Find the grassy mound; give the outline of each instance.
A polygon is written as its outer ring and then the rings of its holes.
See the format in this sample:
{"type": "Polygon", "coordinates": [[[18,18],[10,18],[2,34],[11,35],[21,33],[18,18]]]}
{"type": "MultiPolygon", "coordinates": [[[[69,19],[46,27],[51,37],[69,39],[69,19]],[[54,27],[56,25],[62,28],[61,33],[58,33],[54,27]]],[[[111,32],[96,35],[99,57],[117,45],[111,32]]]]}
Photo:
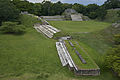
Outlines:
{"type": "Polygon", "coordinates": [[[99,68],[89,55],[86,51],[82,48],[81,47],[78,42],[78,44],[77,45],[76,41],[71,40],[72,44],[74,45],[76,49],[80,54],[82,57],[86,62],[86,64],[83,64],[79,57],[78,58],[78,54],[77,56],[74,49],[73,48],[73,47],[70,46],[69,41],[66,41],[66,46],[72,58],[76,65],[77,65],[78,69],[99,69],[99,68]]]}

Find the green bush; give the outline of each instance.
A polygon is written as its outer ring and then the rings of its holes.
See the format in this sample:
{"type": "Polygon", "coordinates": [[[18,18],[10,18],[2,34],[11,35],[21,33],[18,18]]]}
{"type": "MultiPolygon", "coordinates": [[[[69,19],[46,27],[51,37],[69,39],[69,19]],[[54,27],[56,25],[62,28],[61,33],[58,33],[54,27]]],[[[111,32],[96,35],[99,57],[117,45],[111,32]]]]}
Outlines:
{"type": "Polygon", "coordinates": [[[118,74],[119,78],[120,76],[120,45],[117,46],[111,49],[106,53],[108,53],[106,59],[106,63],[108,68],[113,70],[114,72],[118,74]]]}
{"type": "Polygon", "coordinates": [[[116,45],[120,45],[120,34],[118,34],[114,36],[114,40],[116,45]]]}
{"type": "Polygon", "coordinates": [[[120,11],[117,12],[118,16],[119,18],[120,16],[120,11]]]}
{"type": "Polygon", "coordinates": [[[25,26],[23,25],[18,25],[18,23],[16,22],[3,22],[1,28],[0,26],[0,31],[3,33],[9,33],[16,34],[20,34],[25,33],[25,26]]]}

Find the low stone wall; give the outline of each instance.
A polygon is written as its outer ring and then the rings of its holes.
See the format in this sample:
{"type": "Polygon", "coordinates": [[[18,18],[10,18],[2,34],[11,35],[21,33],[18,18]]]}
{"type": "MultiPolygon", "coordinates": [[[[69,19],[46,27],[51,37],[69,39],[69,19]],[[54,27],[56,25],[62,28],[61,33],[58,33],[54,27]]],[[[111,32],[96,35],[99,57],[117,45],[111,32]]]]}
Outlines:
{"type": "Polygon", "coordinates": [[[45,20],[50,21],[65,21],[65,19],[48,19],[44,18],[45,20]]]}
{"type": "Polygon", "coordinates": [[[53,19],[60,18],[64,18],[64,16],[41,16],[42,18],[53,19]]]}
{"type": "Polygon", "coordinates": [[[40,17],[48,21],[64,21],[65,20],[64,16],[42,16],[40,17]]]}
{"type": "Polygon", "coordinates": [[[81,69],[77,71],[74,70],[75,74],[78,75],[84,75],[91,76],[95,76],[100,75],[100,69],[81,69]]]}
{"type": "Polygon", "coordinates": [[[83,21],[82,16],[83,15],[77,14],[72,14],[71,17],[72,21],[83,21]]]}
{"type": "Polygon", "coordinates": [[[99,68],[97,69],[78,69],[78,72],[74,67],[72,68],[68,65],[67,65],[70,71],[73,71],[75,75],[80,76],[96,76],[100,75],[100,69],[99,68]]]}

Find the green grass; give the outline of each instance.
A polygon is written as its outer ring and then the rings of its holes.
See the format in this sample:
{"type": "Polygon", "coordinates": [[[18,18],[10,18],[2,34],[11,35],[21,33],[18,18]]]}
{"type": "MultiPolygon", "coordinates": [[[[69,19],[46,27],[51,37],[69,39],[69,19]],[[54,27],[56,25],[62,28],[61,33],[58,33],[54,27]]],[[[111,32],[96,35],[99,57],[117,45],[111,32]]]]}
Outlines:
{"type": "Polygon", "coordinates": [[[20,36],[12,35],[7,35],[0,34],[0,80],[11,80],[15,79],[20,80],[37,80],[41,79],[42,80],[46,80],[48,77],[53,76],[54,78],[54,75],[59,73],[64,74],[71,74],[67,68],[63,68],[61,65],[56,49],[55,44],[56,41],[54,40],[45,38],[43,35],[37,32],[32,28],[30,28],[26,34],[20,36]]]}
{"type": "Polygon", "coordinates": [[[79,57],[78,56],[75,52],[75,50],[73,50],[73,46],[72,48],[67,40],[66,42],[66,46],[73,60],[79,69],[99,69],[99,68],[96,64],[91,58],[88,54],[88,53],[85,52],[87,51],[84,52],[80,45],[77,45],[80,43],[76,44],[76,41],[71,40],[71,41],[75,47],[78,52],[79,52],[82,57],[86,62],[86,64],[83,64],[79,57]]]}
{"type": "MultiPolygon", "coordinates": [[[[24,16],[21,16],[22,24],[26,25],[28,28],[27,27],[27,32],[23,35],[16,35],[4,34],[0,34],[0,80],[120,80],[113,75],[112,75],[110,71],[101,71],[101,75],[99,76],[75,76],[73,72],[69,71],[70,70],[66,67],[62,67],[59,57],[58,57],[55,45],[56,40],[46,38],[46,37],[41,34],[37,32],[32,27],[33,24],[39,21],[32,17],[26,15],[22,15],[24,16]]],[[[78,40],[79,43],[90,55],[95,61],[97,60],[93,58],[94,57],[96,58],[100,56],[96,50],[90,46],[87,45],[87,42],[86,44],[78,40]]],[[[99,61],[101,62],[100,58],[99,61]]],[[[101,25],[101,22],[100,23],[101,25]]]]}
{"type": "MultiPolygon", "coordinates": [[[[32,28],[30,28],[26,34],[22,35],[14,35],[0,34],[0,80],[82,80],[80,79],[85,80],[118,80],[120,79],[116,79],[109,71],[106,71],[99,76],[94,77],[94,76],[74,76],[74,74],[66,67],[62,67],[61,63],[57,54],[56,48],[55,45],[55,40],[45,38],[43,35],[37,32],[32,28]]],[[[93,51],[94,53],[94,49],[90,48],[90,47],[86,47],[86,45],[80,43],[81,46],[87,51],[91,53],[91,55],[93,51]],[[87,50],[85,49],[87,48],[87,50]]]]}
{"type": "Polygon", "coordinates": [[[72,33],[71,32],[73,33],[80,32],[91,32],[100,30],[105,28],[111,25],[110,24],[110,23],[99,22],[95,21],[49,21],[51,25],[52,25],[57,28],[63,31],[64,32],[72,33]]]}
{"type": "MultiPolygon", "coordinates": [[[[107,69],[106,70],[105,63],[105,58],[106,52],[112,45],[110,41],[107,40],[111,38],[110,37],[106,37],[112,35],[110,34],[111,29],[109,29],[110,23],[103,22],[89,21],[78,22],[66,21],[50,21],[51,24],[56,27],[62,30],[62,32],[54,36],[56,37],[69,35],[72,36],[73,40],[77,41],[80,45],[81,46],[82,46],[89,55],[95,62],[100,68],[101,72],[101,75],[98,77],[96,77],[92,78],[94,80],[94,79],[97,80],[119,80],[119,78],[115,77],[112,73],[112,72],[107,69]],[[89,33],[84,33],[84,32],[88,32],[89,33]],[[79,25],[79,29],[78,27],[79,25]],[[87,25],[87,29],[86,27],[87,25]],[[72,25],[73,24],[75,25],[72,25]],[[72,27],[69,27],[70,26],[72,27]],[[101,26],[103,27],[100,27],[101,26]]],[[[90,79],[90,78],[86,77],[87,78],[81,78],[84,79],[90,79]]]]}

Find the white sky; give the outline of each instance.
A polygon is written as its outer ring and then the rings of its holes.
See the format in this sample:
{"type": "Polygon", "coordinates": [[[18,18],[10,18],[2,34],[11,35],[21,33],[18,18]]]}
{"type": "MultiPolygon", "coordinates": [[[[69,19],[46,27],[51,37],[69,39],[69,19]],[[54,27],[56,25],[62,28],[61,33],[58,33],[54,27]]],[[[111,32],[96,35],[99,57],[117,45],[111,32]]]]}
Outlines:
{"type": "MultiPolygon", "coordinates": [[[[103,4],[105,1],[108,1],[106,0],[51,0],[53,2],[62,1],[60,2],[67,3],[78,3],[86,5],[89,4],[95,3],[99,5],[103,4]]],[[[28,1],[36,3],[34,2],[42,2],[44,0],[28,0],[28,1]]]]}

